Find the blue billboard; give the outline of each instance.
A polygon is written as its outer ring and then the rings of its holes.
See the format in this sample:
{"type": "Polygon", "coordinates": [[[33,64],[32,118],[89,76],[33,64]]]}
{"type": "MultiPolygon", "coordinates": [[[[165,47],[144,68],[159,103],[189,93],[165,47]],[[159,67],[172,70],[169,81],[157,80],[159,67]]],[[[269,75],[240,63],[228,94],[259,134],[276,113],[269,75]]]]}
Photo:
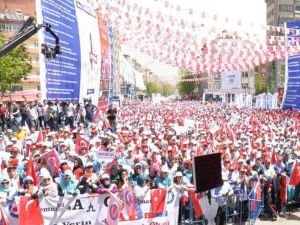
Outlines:
{"type": "MultiPolygon", "coordinates": [[[[285,88],[282,106],[283,109],[300,109],[300,55],[295,55],[288,57],[286,60],[286,64],[287,68],[286,73],[285,88]]],[[[287,22],[286,26],[287,28],[296,29],[300,29],[300,21],[290,21],[292,22],[287,22]]],[[[299,34],[296,34],[299,32],[288,32],[287,37],[289,40],[295,38],[300,38],[299,34]]]]}

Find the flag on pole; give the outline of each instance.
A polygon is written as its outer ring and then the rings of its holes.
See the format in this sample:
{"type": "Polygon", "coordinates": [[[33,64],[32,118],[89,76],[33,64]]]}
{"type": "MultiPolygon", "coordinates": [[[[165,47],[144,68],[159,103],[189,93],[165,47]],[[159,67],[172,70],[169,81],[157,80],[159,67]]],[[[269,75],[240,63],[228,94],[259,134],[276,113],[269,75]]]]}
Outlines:
{"type": "Polygon", "coordinates": [[[39,180],[36,173],[33,160],[31,155],[30,154],[29,158],[27,170],[26,174],[27,176],[31,176],[33,178],[33,182],[35,186],[39,185],[39,180]]]}
{"type": "Polygon", "coordinates": [[[192,190],[188,192],[189,194],[189,196],[192,202],[193,207],[195,214],[196,217],[198,218],[202,216],[203,214],[200,203],[200,201],[202,197],[203,196],[199,193],[195,193],[195,190],[192,190]]]}
{"type": "Polygon", "coordinates": [[[292,187],[296,186],[300,181],[300,173],[298,164],[298,160],[296,160],[294,164],[294,165],[290,178],[289,185],[292,187]]]}
{"type": "Polygon", "coordinates": [[[52,176],[58,174],[60,167],[60,158],[58,154],[55,149],[52,149],[52,150],[45,153],[41,155],[41,158],[44,158],[47,163],[47,165],[50,169],[52,171],[50,171],[52,176]]]}

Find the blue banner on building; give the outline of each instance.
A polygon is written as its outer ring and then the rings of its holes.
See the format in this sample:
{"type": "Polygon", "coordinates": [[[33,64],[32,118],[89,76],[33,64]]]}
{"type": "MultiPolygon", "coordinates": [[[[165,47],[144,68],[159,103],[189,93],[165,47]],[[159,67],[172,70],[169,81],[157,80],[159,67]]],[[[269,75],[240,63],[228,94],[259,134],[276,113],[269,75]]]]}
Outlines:
{"type": "MultiPolygon", "coordinates": [[[[46,59],[40,54],[40,66],[41,88],[42,98],[49,100],[75,100],[81,102],[85,99],[90,99],[97,104],[99,93],[101,56],[100,41],[100,33],[97,15],[90,3],[86,0],[37,0],[36,3],[38,22],[44,24],[49,23],[59,38],[60,42],[61,52],[55,59],[46,59]]],[[[54,46],[54,40],[47,31],[39,33],[39,43],[45,43],[50,46],[54,46]]]]}
{"type": "MultiPolygon", "coordinates": [[[[287,58],[286,61],[287,71],[286,69],[285,88],[282,106],[283,109],[300,109],[300,55],[294,55],[287,58]]],[[[287,28],[300,29],[300,21],[290,21],[292,22],[287,22],[286,26],[287,28]]],[[[294,33],[299,33],[297,32],[290,32],[287,34],[287,38],[290,39],[295,38],[299,38],[300,36],[296,34],[291,34],[294,33]]]]}

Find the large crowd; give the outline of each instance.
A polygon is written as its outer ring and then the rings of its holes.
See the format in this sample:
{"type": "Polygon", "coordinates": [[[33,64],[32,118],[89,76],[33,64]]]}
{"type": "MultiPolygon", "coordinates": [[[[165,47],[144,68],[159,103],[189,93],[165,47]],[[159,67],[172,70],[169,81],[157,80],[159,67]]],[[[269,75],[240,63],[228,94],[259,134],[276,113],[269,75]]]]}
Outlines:
{"type": "MultiPolygon", "coordinates": [[[[156,106],[148,102],[133,102],[118,109],[110,107],[108,111],[102,113],[90,101],[85,104],[79,104],[72,102],[43,102],[0,104],[0,118],[1,122],[0,151],[1,174],[0,194],[1,200],[16,195],[34,197],[76,195],[91,193],[121,193],[128,185],[132,185],[136,199],[142,199],[149,190],[157,188],[176,189],[180,191],[183,197],[194,188],[192,157],[218,152],[222,154],[222,172],[223,186],[212,191],[212,198],[216,198],[221,210],[227,205],[237,190],[244,196],[241,201],[245,202],[245,214],[243,219],[247,219],[247,198],[255,182],[260,182],[263,192],[265,214],[274,219],[278,216],[283,216],[282,207],[292,201],[299,201],[299,184],[292,188],[288,186],[294,163],[300,157],[300,113],[296,110],[285,111],[281,110],[264,111],[246,108],[238,109],[215,103],[202,103],[194,101],[164,102],[156,106]],[[103,161],[97,154],[105,151],[114,152],[116,157],[111,162],[103,161]],[[54,150],[57,157],[59,168],[44,157],[48,153],[54,150]],[[27,173],[32,157],[38,181],[27,173]],[[87,142],[76,143],[78,136],[87,142]],[[283,189],[287,194],[286,200],[281,193],[283,189]]],[[[224,213],[220,211],[219,216],[222,224],[224,220],[224,213]]]]}

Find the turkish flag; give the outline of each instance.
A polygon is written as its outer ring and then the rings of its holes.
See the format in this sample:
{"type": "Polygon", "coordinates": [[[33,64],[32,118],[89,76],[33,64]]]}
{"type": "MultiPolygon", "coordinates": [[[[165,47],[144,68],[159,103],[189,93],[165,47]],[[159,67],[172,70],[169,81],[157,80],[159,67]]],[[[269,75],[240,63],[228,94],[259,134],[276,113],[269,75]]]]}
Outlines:
{"type": "Polygon", "coordinates": [[[27,171],[26,174],[27,176],[31,176],[33,178],[33,182],[35,186],[39,185],[39,180],[36,174],[35,168],[34,167],[34,163],[31,155],[30,155],[28,163],[27,171]]]}
{"type": "Polygon", "coordinates": [[[86,147],[87,151],[89,151],[90,143],[88,140],[86,140],[79,135],[77,135],[75,143],[75,151],[79,156],[80,154],[80,148],[82,147],[86,147]]]}
{"type": "Polygon", "coordinates": [[[152,203],[151,206],[151,210],[152,214],[160,214],[164,212],[166,207],[167,192],[166,189],[155,189],[151,190],[151,199],[152,203]]]}
{"type": "Polygon", "coordinates": [[[116,166],[118,171],[119,169],[120,171],[120,167],[118,163],[116,158],[114,159],[113,160],[113,161],[107,165],[107,169],[106,167],[105,172],[106,173],[110,174],[111,172],[111,168],[114,166],[116,166]]]}
{"type": "Polygon", "coordinates": [[[271,163],[274,164],[277,162],[277,157],[275,149],[274,148],[272,152],[271,163]]]}
{"type": "Polygon", "coordinates": [[[125,205],[124,205],[127,211],[127,213],[130,219],[135,219],[135,204],[134,193],[132,187],[130,185],[123,189],[123,193],[124,201],[125,205]]]}
{"type": "Polygon", "coordinates": [[[192,202],[193,208],[194,208],[195,216],[198,218],[202,216],[203,214],[200,204],[200,200],[202,197],[203,196],[199,193],[195,193],[195,190],[191,190],[187,193],[189,193],[189,196],[192,202]]]}
{"type": "Polygon", "coordinates": [[[110,194],[109,206],[108,207],[107,213],[106,224],[113,225],[117,225],[119,220],[120,215],[122,210],[122,205],[118,199],[112,194],[110,194]]]}
{"type": "Polygon", "coordinates": [[[42,218],[41,210],[39,204],[38,199],[33,199],[30,197],[21,197],[20,199],[20,203],[19,210],[20,208],[19,217],[19,224],[22,225],[43,225],[44,223],[43,216],[42,218]]]}
{"type": "Polygon", "coordinates": [[[41,158],[44,158],[46,160],[47,164],[47,165],[50,169],[52,174],[50,175],[54,175],[58,174],[60,167],[60,159],[58,154],[55,149],[52,149],[52,150],[45,153],[41,155],[41,158]]]}
{"type": "Polygon", "coordinates": [[[296,160],[294,165],[293,170],[290,177],[289,185],[293,187],[297,185],[300,181],[300,173],[298,164],[298,160],[296,160]]]}

